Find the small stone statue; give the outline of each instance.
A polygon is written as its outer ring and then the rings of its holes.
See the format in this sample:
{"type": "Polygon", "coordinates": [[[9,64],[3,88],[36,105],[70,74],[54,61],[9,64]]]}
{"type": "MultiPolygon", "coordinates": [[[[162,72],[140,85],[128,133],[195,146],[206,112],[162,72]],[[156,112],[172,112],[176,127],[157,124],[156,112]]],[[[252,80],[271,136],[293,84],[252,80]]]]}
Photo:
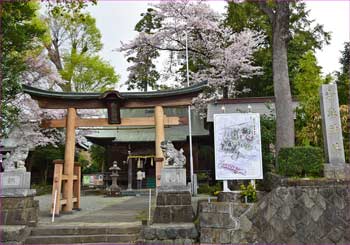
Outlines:
{"type": "Polygon", "coordinates": [[[25,162],[21,160],[18,160],[17,163],[17,169],[15,170],[19,171],[23,171],[26,172],[25,162]]]}
{"type": "Polygon", "coordinates": [[[172,167],[183,168],[186,162],[186,158],[183,153],[184,152],[182,148],[179,151],[175,149],[175,148],[171,141],[162,141],[161,144],[161,149],[162,149],[165,160],[165,162],[164,160],[165,166],[172,167]]]}
{"type": "Polygon", "coordinates": [[[8,153],[4,156],[6,156],[6,159],[3,160],[2,165],[4,172],[17,171],[26,171],[25,165],[25,161],[27,157],[29,152],[28,148],[24,147],[17,147],[12,154],[8,153]],[[17,169],[15,165],[15,163],[17,165],[17,169]]]}
{"type": "Polygon", "coordinates": [[[16,169],[15,167],[13,154],[12,156],[10,153],[6,153],[6,158],[3,160],[2,165],[2,166],[4,170],[4,172],[8,172],[13,171],[16,169]]]}

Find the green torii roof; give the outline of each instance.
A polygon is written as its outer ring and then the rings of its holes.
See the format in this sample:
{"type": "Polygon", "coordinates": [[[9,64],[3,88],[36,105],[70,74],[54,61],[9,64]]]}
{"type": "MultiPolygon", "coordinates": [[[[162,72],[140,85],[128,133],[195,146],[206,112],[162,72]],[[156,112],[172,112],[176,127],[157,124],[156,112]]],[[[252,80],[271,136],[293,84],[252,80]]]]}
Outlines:
{"type": "MultiPolygon", "coordinates": [[[[126,99],[149,98],[156,98],[168,96],[172,96],[188,94],[204,91],[202,90],[207,86],[207,82],[202,82],[192,86],[175,89],[154,91],[140,92],[119,92],[120,95],[126,99]]],[[[46,98],[53,98],[75,100],[81,100],[88,99],[86,100],[95,99],[99,99],[103,93],[88,92],[84,93],[80,92],[60,92],[40,89],[36,88],[26,85],[22,85],[23,91],[28,94],[35,97],[46,98]]]]}

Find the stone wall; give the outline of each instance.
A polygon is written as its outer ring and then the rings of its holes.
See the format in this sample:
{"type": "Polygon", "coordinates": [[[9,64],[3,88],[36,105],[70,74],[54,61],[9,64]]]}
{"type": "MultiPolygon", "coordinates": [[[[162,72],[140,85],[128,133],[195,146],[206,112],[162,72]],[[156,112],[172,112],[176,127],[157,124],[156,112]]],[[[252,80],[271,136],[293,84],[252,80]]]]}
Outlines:
{"type": "Polygon", "coordinates": [[[27,196],[23,197],[0,197],[1,210],[0,211],[0,224],[5,225],[22,225],[35,226],[38,221],[39,203],[36,199],[35,201],[33,196],[27,196]]]}
{"type": "Polygon", "coordinates": [[[284,181],[284,186],[276,187],[255,204],[245,204],[229,202],[223,202],[201,203],[199,216],[200,218],[200,243],[280,243],[297,244],[301,243],[346,244],[350,243],[350,181],[309,181],[284,181]]]}
{"type": "Polygon", "coordinates": [[[154,224],[150,226],[144,226],[141,231],[141,238],[138,244],[187,244],[185,245],[191,244],[195,244],[198,238],[198,231],[193,223],[182,223],[176,224],[154,224]]]}

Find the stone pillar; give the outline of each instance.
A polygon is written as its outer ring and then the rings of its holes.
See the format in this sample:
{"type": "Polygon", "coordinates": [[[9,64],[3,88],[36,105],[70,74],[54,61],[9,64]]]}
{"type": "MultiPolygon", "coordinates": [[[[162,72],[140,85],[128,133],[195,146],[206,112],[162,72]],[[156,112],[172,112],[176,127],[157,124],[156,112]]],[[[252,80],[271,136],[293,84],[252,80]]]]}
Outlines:
{"type": "Polygon", "coordinates": [[[73,208],[73,181],[74,167],[75,145],[75,130],[76,112],[76,108],[68,108],[67,112],[66,125],[66,141],[65,148],[64,165],[64,169],[63,171],[67,178],[63,185],[63,199],[66,199],[67,201],[66,205],[63,206],[63,211],[67,212],[71,212],[73,208]]]}
{"type": "Polygon", "coordinates": [[[324,145],[326,157],[326,163],[324,167],[324,173],[325,177],[330,178],[341,179],[346,178],[350,178],[350,166],[345,163],[345,159],[343,141],[338,99],[337,88],[336,84],[323,84],[320,91],[321,103],[322,127],[323,129],[324,145]]]}
{"type": "Polygon", "coordinates": [[[155,121],[155,142],[156,162],[156,186],[158,187],[160,186],[160,182],[161,170],[163,166],[163,153],[160,146],[162,141],[164,141],[165,137],[164,128],[164,111],[162,106],[156,106],[155,109],[154,113],[155,121]]]}

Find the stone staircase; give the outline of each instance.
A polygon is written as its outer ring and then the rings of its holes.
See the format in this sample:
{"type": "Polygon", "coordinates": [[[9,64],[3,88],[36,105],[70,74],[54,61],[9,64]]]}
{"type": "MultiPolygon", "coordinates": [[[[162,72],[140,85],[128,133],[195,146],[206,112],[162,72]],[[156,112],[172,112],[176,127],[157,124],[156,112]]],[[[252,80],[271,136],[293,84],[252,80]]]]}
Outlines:
{"type": "Polygon", "coordinates": [[[141,225],[133,223],[107,224],[101,224],[95,223],[93,224],[75,225],[71,224],[67,225],[44,225],[33,228],[29,236],[25,241],[24,244],[78,244],[85,243],[83,244],[95,243],[111,243],[118,244],[116,243],[131,244],[136,243],[141,229],[141,225]]]}

